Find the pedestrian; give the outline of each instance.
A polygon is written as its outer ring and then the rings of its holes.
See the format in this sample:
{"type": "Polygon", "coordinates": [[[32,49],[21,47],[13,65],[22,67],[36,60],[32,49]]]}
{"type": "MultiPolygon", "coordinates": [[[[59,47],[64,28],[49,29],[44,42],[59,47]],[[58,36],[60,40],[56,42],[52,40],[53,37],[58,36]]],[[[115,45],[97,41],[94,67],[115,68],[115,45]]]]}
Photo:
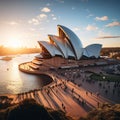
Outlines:
{"type": "Polygon", "coordinates": [[[63,110],[66,111],[65,105],[64,107],[63,105],[63,110]]]}
{"type": "Polygon", "coordinates": [[[100,105],[100,104],[98,101],[97,103],[98,109],[100,105]]]}
{"type": "Polygon", "coordinates": [[[82,100],[82,106],[84,106],[84,100],[82,100]]]}
{"type": "Polygon", "coordinates": [[[86,90],[86,95],[88,95],[88,92],[86,90]]]}
{"type": "Polygon", "coordinates": [[[78,95],[78,98],[80,98],[80,95],[78,95]]]}
{"type": "Polygon", "coordinates": [[[64,105],[62,102],[62,109],[64,105]]]}
{"type": "Polygon", "coordinates": [[[97,93],[97,97],[99,97],[100,93],[97,93]]]}
{"type": "Polygon", "coordinates": [[[113,93],[114,95],[115,91],[113,88],[113,93]]]}
{"type": "Polygon", "coordinates": [[[71,92],[73,93],[74,92],[74,88],[72,88],[71,92]]]}
{"type": "Polygon", "coordinates": [[[105,90],[106,95],[108,92],[108,90],[105,90]]]}

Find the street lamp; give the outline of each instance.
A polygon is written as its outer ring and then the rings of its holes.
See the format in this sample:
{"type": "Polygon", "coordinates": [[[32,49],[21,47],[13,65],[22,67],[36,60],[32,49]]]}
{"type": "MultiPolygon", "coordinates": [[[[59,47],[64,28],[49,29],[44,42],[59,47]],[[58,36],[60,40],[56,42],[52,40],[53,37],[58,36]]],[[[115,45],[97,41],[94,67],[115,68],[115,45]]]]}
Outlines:
{"type": "Polygon", "coordinates": [[[103,76],[103,80],[105,80],[105,76],[103,76]]]}
{"type": "Polygon", "coordinates": [[[105,76],[103,76],[103,80],[104,84],[103,88],[105,88],[105,78],[106,80],[105,76]]]}

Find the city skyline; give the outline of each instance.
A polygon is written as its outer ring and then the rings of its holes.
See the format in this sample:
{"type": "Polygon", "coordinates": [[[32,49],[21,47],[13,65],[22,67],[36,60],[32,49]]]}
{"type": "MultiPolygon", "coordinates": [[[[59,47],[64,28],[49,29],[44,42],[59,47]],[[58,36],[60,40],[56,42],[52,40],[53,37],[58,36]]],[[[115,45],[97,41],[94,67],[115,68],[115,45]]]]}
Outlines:
{"type": "Polygon", "coordinates": [[[68,27],[75,32],[82,42],[85,48],[88,44],[97,43],[103,44],[103,47],[120,47],[120,18],[119,14],[120,8],[119,6],[120,2],[119,0],[95,0],[97,1],[91,0],[57,0],[51,0],[53,1],[45,0],[20,0],[22,1],[16,0],[10,0],[12,1],[6,0],[7,1],[1,0],[0,3],[0,37],[0,45],[8,46],[13,47],[22,47],[26,46],[29,47],[33,47],[38,46],[38,45],[37,41],[42,40],[48,40],[48,34],[58,34],[56,29],[55,29],[58,24],[60,24],[68,27]]]}

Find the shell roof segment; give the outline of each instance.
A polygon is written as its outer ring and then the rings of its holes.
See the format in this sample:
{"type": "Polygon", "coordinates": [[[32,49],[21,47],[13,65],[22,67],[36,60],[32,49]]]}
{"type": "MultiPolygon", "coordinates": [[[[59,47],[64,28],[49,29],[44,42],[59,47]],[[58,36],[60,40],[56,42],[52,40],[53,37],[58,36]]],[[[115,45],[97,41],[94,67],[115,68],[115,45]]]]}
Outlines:
{"type": "Polygon", "coordinates": [[[68,28],[64,26],[60,25],[58,25],[59,36],[62,37],[65,37],[66,36],[67,39],[68,37],[68,42],[69,42],[76,56],[76,59],[80,59],[82,55],[83,49],[82,44],[80,40],[74,32],[68,28]],[[61,31],[64,33],[64,34],[61,34],[60,30],[61,31]],[[65,34],[66,35],[64,36],[63,35],[65,34]]]}
{"type": "Polygon", "coordinates": [[[61,57],[67,58],[71,57],[75,59],[79,60],[83,55],[89,58],[92,57],[98,58],[100,55],[100,53],[102,45],[100,44],[93,44],[86,46],[88,47],[83,48],[82,44],[80,40],[74,32],[68,28],[64,26],[60,25],[58,25],[58,28],[59,36],[53,35],[48,35],[50,41],[49,42],[45,41],[38,41],[38,42],[43,48],[43,52],[47,52],[52,56],[50,57],[54,57],[56,55],[63,56],[61,57]]]}
{"type": "Polygon", "coordinates": [[[63,56],[61,52],[53,45],[46,41],[38,41],[38,43],[44,47],[51,55],[52,56],[58,55],[63,56]]]}
{"type": "Polygon", "coordinates": [[[100,56],[100,52],[102,47],[102,44],[92,44],[87,46],[84,48],[84,50],[83,55],[87,57],[92,57],[95,56],[93,57],[98,58],[100,56]]]}
{"type": "Polygon", "coordinates": [[[65,58],[68,58],[70,55],[70,57],[74,57],[75,59],[75,56],[69,45],[67,44],[65,40],[58,36],[52,35],[48,35],[50,40],[55,42],[56,46],[61,52],[65,58]]]}

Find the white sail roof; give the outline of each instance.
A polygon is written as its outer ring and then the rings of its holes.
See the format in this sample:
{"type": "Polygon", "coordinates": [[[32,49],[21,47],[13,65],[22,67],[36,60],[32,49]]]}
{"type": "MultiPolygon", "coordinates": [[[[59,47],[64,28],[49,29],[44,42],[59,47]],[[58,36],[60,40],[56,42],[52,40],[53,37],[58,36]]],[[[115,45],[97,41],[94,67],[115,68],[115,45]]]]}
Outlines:
{"type": "Polygon", "coordinates": [[[46,52],[44,51],[48,52],[53,58],[55,55],[59,55],[65,58],[73,57],[75,59],[79,60],[82,56],[83,55],[87,57],[93,57],[98,58],[100,56],[100,52],[102,45],[100,44],[93,44],[86,46],[88,47],[83,48],[82,45],[81,41],[80,40],[74,32],[68,28],[64,26],[60,25],[58,25],[58,28],[59,36],[53,35],[48,35],[50,41],[46,42],[48,41],[38,41],[38,42],[42,47],[46,49],[45,50],[43,49],[42,53],[43,52],[46,52]]]}
{"type": "Polygon", "coordinates": [[[89,45],[86,47],[84,49],[83,55],[87,57],[93,57],[98,58],[100,55],[100,53],[102,45],[100,44],[93,44],[89,45]]]}
{"type": "Polygon", "coordinates": [[[76,59],[80,59],[82,55],[83,49],[82,44],[80,40],[74,32],[68,28],[64,26],[60,25],[58,25],[59,35],[61,37],[65,37],[66,36],[68,38],[68,42],[69,42],[76,56],[76,59]],[[63,33],[61,33],[62,30],[63,33]],[[63,36],[64,34],[65,36],[63,36]]]}
{"type": "Polygon", "coordinates": [[[58,55],[63,56],[61,52],[53,45],[46,41],[38,41],[38,43],[44,47],[51,55],[52,56],[58,55]]]}
{"type": "Polygon", "coordinates": [[[65,41],[65,40],[57,36],[53,35],[49,35],[49,39],[55,42],[55,43],[57,47],[61,52],[65,58],[68,58],[70,56],[71,57],[75,57],[74,53],[73,52],[69,46],[65,41]]]}

